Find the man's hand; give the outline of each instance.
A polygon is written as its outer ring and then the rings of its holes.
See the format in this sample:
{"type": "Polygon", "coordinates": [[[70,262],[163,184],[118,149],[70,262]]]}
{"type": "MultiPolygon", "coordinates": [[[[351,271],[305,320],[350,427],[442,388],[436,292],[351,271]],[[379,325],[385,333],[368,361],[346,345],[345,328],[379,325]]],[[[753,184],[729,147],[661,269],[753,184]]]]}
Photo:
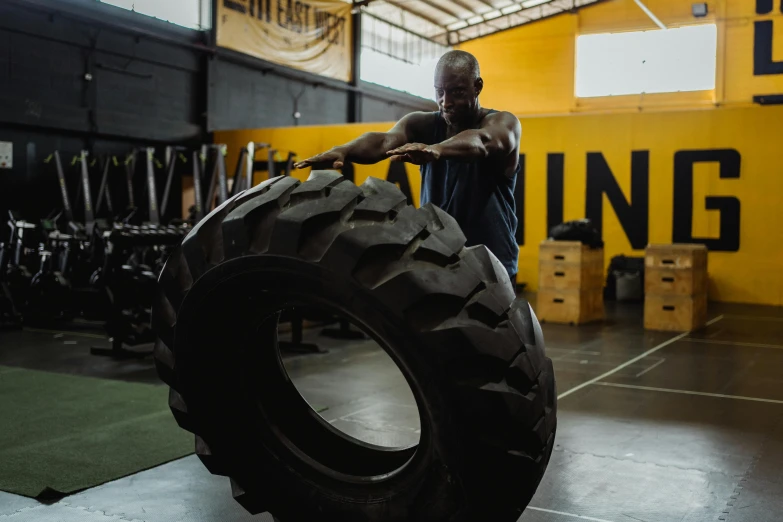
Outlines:
{"type": "Polygon", "coordinates": [[[398,148],[388,151],[387,154],[392,161],[406,162],[418,165],[436,161],[440,158],[441,152],[436,145],[427,145],[419,143],[410,143],[398,148]]]}
{"type": "Polygon", "coordinates": [[[294,164],[294,168],[298,169],[302,169],[307,167],[311,167],[315,170],[326,169],[340,169],[344,166],[345,160],[345,154],[341,149],[335,148],[334,149],[301,161],[294,164]]]}

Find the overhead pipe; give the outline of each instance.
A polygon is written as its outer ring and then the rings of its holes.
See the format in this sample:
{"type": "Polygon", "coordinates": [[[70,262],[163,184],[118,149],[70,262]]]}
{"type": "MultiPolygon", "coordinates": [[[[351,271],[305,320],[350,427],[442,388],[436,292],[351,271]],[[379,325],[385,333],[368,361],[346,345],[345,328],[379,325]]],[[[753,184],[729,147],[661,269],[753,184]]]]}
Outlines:
{"type": "Polygon", "coordinates": [[[663,30],[667,30],[667,28],[644,3],[640,0],[634,0],[637,5],[644,11],[657,26],[663,30]]]}

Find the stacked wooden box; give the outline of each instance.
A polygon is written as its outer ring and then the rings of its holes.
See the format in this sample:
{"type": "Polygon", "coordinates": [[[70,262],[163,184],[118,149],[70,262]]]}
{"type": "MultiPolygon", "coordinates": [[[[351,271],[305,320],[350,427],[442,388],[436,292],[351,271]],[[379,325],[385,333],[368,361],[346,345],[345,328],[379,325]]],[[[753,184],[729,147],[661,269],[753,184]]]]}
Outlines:
{"type": "Polygon", "coordinates": [[[644,323],[646,329],[684,332],[696,329],[704,325],[707,317],[707,285],[708,281],[707,262],[707,250],[704,245],[692,244],[669,244],[665,245],[648,245],[645,254],[645,290],[644,323]]]}
{"type": "Polygon", "coordinates": [[[537,297],[536,313],[540,321],[571,324],[580,324],[603,319],[604,315],[603,297],[604,275],[604,255],[603,248],[592,248],[577,241],[565,241],[545,240],[539,246],[539,287],[537,297]]]}

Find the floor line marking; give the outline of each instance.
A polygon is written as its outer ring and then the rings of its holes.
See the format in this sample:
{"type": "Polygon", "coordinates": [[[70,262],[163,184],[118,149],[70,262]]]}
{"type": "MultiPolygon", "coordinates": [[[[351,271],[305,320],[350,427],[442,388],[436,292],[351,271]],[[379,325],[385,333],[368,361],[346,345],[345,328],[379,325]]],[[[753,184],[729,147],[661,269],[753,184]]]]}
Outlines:
{"type": "Polygon", "coordinates": [[[725,315],[719,315],[706,323],[705,326],[709,326],[723,319],[724,319],[725,315]]]}
{"type": "Polygon", "coordinates": [[[655,368],[667,360],[665,358],[661,358],[661,360],[660,360],[646,369],[638,373],[635,377],[639,377],[650,371],[655,368]]]}
{"type": "Polygon", "coordinates": [[[638,356],[633,358],[609,371],[572,388],[558,395],[557,399],[559,400],[571,394],[595,383],[623,369],[669,345],[685,337],[690,332],[685,332],[674,337],[654,347],[638,356]]]}
{"type": "Polygon", "coordinates": [[[529,506],[526,509],[565,516],[594,522],[612,522],[605,519],[602,519],[581,515],[546,509],[529,506]]]}
{"type": "MultiPolygon", "coordinates": [[[[688,336],[692,332],[688,331],[677,335],[661,343],[638,356],[633,358],[609,371],[572,388],[558,395],[557,399],[559,400],[571,394],[606,378],[644,358],[658,351],[663,348],[688,336]]],[[[706,323],[707,326],[715,323],[724,318],[724,315],[720,315],[706,323]]]]}
{"type": "Polygon", "coordinates": [[[376,408],[385,403],[378,403],[360,409],[349,413],[331,420],[326,421],[330,423],[335,422],[339,420],[344,420],[348,418],[363,412],[376,408]]]}
{"type": "Polygon", "coordinates": [[[747,347],[778,349],[783,349],[783,345],[773,344],[758,343],[746,342],[732,341],[708,339],[694,338],[686,338],[685,341],[692,342],[710,344],[731,345],[747,347]]]}
{"type": "Polygon", "coordinates": [[[753,397],[731,395],[685,390],[653,387],[615,383],[605,382],[593,383],[599,386],[603,386],[634,389],[690,395],[705,396],[709,397],[722,398],[779,404],[783,404],[783,400],[768,399],[753,397]]]}

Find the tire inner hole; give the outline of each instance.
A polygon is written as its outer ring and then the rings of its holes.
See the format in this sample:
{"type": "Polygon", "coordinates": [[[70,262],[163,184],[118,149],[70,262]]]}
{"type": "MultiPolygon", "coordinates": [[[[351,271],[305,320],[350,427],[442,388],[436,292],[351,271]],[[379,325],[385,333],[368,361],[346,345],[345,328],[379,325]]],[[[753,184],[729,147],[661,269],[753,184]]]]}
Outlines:
{"type": "MultiPolygon", "coordinates": [[[[274,377],[270,374],[271,360],[253,361],[264,365],[265,382],[278,381],[275,390],[276,401],[261,400],[266,415],[280,428],[278,432],[283,443],[321,471],[340,479],[360,482],[384,480],[400,472],[416,454],[421,436],[421,417],[413,391],[403,373],[390,355],[362,326],[342,314],[338,323],[333,321],[336,312],[310,305],[280,308],[277,315],[269,316],[259,327],[262,338],[274,327],[277,335],[276,365],[278,374],[274,377]],[[301,337],[294,332],[298,317],[304,317],[301,337]],[[320,352],[313,353],[316,344],[320,352]]],[[[261,397],[270,397],[269,393],[262,392],[261,397]]]]}

